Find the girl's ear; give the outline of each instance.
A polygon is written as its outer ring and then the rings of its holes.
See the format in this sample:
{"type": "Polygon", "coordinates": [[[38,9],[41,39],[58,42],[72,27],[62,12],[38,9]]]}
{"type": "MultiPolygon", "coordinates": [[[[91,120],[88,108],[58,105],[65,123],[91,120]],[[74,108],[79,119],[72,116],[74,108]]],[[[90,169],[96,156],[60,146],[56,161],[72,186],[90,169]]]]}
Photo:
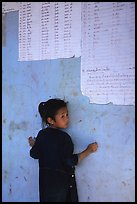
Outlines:
{"type": "Polygon", "coordinates": [[[50,117],[48,117],[47,120],[49,124],[53,125],[54,124],[54,120],[50,117]]]}

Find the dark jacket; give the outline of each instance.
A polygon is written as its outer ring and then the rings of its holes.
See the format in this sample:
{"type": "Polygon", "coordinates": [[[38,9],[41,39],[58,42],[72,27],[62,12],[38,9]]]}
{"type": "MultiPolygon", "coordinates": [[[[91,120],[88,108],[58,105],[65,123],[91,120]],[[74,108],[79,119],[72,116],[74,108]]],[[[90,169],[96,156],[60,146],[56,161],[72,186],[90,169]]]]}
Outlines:
{"type": "Polygon", "coordinates": [[[39,131],[34,145],[30,150],[30,156],[34,158],[39,160],[39,184],[40,202],[78,202],[78,198],[77,191],[75,176],[75,165],[77,165],[78,161],[78,156],[77,154],[73,154],[74,147],[70,136],[65,132],[61,130],[53,128],[47,128],[39,131]]]}

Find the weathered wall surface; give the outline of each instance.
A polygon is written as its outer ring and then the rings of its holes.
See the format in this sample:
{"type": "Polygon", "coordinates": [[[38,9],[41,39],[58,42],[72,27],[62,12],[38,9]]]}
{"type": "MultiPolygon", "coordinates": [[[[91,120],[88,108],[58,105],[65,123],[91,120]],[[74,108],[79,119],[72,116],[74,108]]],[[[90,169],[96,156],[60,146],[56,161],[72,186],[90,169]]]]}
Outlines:
{"type": "Polygon", "coordinates": [[[18,62],[18,12],[11,12],[6,14],[4,21],[4,45],[2,51],[2,123],[2,198],[3,202],[39,202],[38,191],[38,162],[29,157],[29,147],[27,139],[29,135],[35,136],[41,127],[41,120],[37,110],[39,102],[56,97],[65,99],[69,102],[70,126],[67,131],[72,137],[75,147],[75,152],[82,151],[90,142],[97,141],[99,146],[98,151],[85,159],[76,168],[76,177],[77,181],[79,198],[80,202],[135,202],[135,187],[134,183],[135,177],[135,165],[134,161],[135,157],[135,143],[134,106],[117,106],[112,104],[106,105],[102,105],[90,104],[88,98],[82,95],[80,88],[80,58],[76,58],[36,61],[18,62]]]}

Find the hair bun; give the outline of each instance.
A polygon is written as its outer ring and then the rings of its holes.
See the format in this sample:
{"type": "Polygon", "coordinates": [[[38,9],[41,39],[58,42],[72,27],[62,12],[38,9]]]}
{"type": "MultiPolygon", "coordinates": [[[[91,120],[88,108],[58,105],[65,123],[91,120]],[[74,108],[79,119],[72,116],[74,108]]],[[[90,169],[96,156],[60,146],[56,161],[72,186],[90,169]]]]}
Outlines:
{"type": "Polygon", "coordinates": [[[40,104],[38,106],[38,110],[41,116],[42,118],[43,116],[44,111],[45,113],[45,102],[40,102],[40,104]]]}

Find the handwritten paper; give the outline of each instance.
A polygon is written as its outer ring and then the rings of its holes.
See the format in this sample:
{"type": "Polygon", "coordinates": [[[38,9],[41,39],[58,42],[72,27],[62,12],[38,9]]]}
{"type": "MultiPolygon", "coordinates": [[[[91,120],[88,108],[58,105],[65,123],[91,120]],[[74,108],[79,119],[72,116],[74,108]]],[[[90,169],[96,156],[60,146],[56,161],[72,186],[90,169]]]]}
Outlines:
{"type": "Polygon", "coordinates": [[[2,13],[7,13],[8,12],[15,11],[19,10],[19,2],[2,2],[2,13]]]}
{"type": "Polygon", "coordinates": [[[104,104],[110,103],[121,105],[135,105],[135,44],[135,6],[134,2],[82,2],[82,39],[81,62],[81,89],[83,94],[89,97],[91,103],[104,104]]]}
{"type": "Polygon", "coordinates": [[[19,61],[36,60],[53,59],[58,58],[62,58],[77,57],[81,56],[81,3],[79,2],[20,2],[19,17],[19,61]]]}

